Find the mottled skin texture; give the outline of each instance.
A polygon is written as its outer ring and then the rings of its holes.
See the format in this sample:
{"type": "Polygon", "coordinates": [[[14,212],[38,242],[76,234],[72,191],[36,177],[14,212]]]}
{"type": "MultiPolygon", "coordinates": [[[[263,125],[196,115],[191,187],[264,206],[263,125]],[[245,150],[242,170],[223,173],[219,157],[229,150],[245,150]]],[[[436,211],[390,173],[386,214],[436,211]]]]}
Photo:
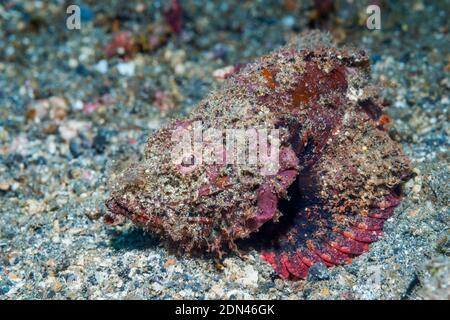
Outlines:
{"type": "Polygon", "coordinates": [[[236,250],[236,240],[246,238],[253,234],[262,234],[264,241],[258,246],[264,259],[269,262],[282,277],[305,278],[311,265],[317,262],[323,262],[330,266],[350,262],[352,258],[368,250],[368,244],[378,239],[384,223],[399,202],[401,184],[410,176],[411,170],[399,144],[390,139],[384,127],[389,120],[383,113],[377,90],[370,82],[369,58],[363,50],[337,49],[323,35],[311,34],[246,66],[226,81],[222,88],[206,97],[186,119],[176,120],[149,138],[143,162],[134,164],[114,178],[110,198],[107,202],[109,212],[105,220],[111,223],[125,217],[164,239],[184,252],[207,250],[221,256],[227,248],[236,250]],[[279,129],[281,139],[278,174],[270,176],[262,174],[259,166],[229,165],[175,165],[171,160],[174,144],[171,140],[172,131],[180,127],[190,129],[196,121],[201,121],[204,128],[212,127],[220,129],[245,128],[279,129]]]}

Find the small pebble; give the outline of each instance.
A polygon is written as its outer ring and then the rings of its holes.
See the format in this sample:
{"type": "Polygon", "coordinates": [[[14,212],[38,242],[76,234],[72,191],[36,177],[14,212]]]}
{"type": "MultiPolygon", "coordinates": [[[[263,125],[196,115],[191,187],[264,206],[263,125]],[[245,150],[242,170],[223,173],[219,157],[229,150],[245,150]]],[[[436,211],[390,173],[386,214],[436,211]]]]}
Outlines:
{"type": "Polygon", "coordinates": [[[106,147],[108,142],[108,137],[109,135],[106,129],[100,129],[95,137],[93,141],[93,145],[96,150],[100,153],[103,153],[106,147]]]}
{"type": "Polygon", "coordinates": [[[12,184],[8,181],[0,181],[0,191],[8,191],[10,189],[11,185],[12,184]]]}
{"type": "Polygon", "coordinates": [[[76,138],[72,138],[69,143],[69,145],[70,151],[73,157],[75,158],[79,157],[82,153],[81,147],[79,141],[80,140],[76,138]]]}
{"type": "Polygon", "coordinates": [[[124,63],[119,63],[117,66],[118,71],[121,75],[130,77],[135,75],[135,64],[132,62],[122,62],[124,63]]]}
{"type": "Polygon", "coordinates": [[[319,262],[310,267],[308,275],[308,280],[313,282],[317,281],[328,280],[330,277],[329,271],[327,267],[324,263],[320,262],[319,262]]]}
{"type": "MultiPolygon", "coordinates": [[[[108,62],[105,60],[100,60],[94,67],[95,70],[102,74],[106,74],[108,71],[108,62]]],[[[120,73],[120,70],[119,71],[120,73]]]]}

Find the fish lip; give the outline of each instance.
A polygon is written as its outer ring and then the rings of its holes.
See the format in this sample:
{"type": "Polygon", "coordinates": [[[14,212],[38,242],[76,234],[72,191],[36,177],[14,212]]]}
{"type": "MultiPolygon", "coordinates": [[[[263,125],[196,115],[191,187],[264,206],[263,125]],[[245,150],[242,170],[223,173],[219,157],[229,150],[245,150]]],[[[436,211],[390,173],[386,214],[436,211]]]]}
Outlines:
{"type": "Polygon", "coordinates": [[[123,222],[125,217],[130,217],[131,213],[126,207],[122,205],[117,201],[115,197],[112,197],[105,201],[105,205],[108,210],[108,212],[104,215],[103,219],[106,224],[115,225],[119,224],[123,222]]]}
{"type": "Polygon", "coordinates": [[[157,232],[165,228],[165,226],[160,217],[151,208],[142,206],[136,197],[129,198],[124,195],[114,195],[104,202],[109,212],[103,217],[106,224],[118,225],[124,223],[129,220],[144,228],[145,230],[157,232]]]}

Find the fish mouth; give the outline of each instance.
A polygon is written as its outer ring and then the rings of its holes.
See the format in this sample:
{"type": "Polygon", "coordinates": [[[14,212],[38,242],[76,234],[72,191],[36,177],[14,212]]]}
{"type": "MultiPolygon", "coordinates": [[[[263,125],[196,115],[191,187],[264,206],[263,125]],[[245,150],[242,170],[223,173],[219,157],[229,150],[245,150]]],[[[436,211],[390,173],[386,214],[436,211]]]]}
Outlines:
{"type": "Polygon", "coordinates": [[[103,217],[103,219],[105,223],[110,225],[114,225],[122,223],[125,219],[131,217],[132,213],[129,209],[114,198],[109,198],[105,203],[106,208],[107,207],[108,211],[103,217]]]}
{"type": "Polygon", "coordinates": [[[104,219],[105,223],[110,224],[119,224],[123,223],[127,219],[137,222],[140,225],[147,228],[156,224],[154,215],[149,214],[148,209],[143,208],[139,203],[135,197],[126,194],[122,196],[114,196],[110,198],[105,202],[108,212],[104,215],[104,219]]]}

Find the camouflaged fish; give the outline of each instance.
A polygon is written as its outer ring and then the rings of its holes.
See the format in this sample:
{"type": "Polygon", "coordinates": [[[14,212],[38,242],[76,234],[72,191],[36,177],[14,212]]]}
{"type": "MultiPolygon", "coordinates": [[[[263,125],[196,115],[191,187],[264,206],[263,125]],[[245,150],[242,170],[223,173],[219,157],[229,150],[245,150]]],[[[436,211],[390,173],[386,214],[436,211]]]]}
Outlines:
{"type": "MultiPolygon", "coordinates": [[[[400,145],[389,137],[386,127],[391,120],[383,112],[383,103],[370,79],[370,62],[366,51],[346,48],[338,50],[324,34],[312,33],[248,64],[230,76],[219,90],[210,94],[186,118],[175,120],[148,138],[144,161],[133,164],[114,178],[105,221],[111,224],[124,216],[149,232],[157,234],[169,244],[183,252],[204,251],[212,252],[220,256],[227,251],[237,251],[240,239],[261,235],[255,247],[282,278],[306,278],[310,267],[319,261],[329,266],[349,263],[351,259],[369,250],[369,244],[379,239],[385,222],[400,202],[401,186],[411,175],[410,162],[405,156],[400,145]],[[258,134],[246,142],[249,147],[263,144],[277,147],[276,171],[264,170],[267,163],[259,161],[238,163],[233,157],[233,150],[227,146],[223,150],[223,161],[198,161],[204,154],[194,151],[190,154],[183,154],[181,161],[174,161],[174,152],[179,142],[174,139],[174,132],[192,133],[199,124],[204,128],[211,128],[224,133],[234,130],[255,130],[258,134]],[[269,133],[262,139],[257,135],[261,132],[269,133]]],[[[207,146],[209,141],[204,135],[191,140],[207,146]]]]}

